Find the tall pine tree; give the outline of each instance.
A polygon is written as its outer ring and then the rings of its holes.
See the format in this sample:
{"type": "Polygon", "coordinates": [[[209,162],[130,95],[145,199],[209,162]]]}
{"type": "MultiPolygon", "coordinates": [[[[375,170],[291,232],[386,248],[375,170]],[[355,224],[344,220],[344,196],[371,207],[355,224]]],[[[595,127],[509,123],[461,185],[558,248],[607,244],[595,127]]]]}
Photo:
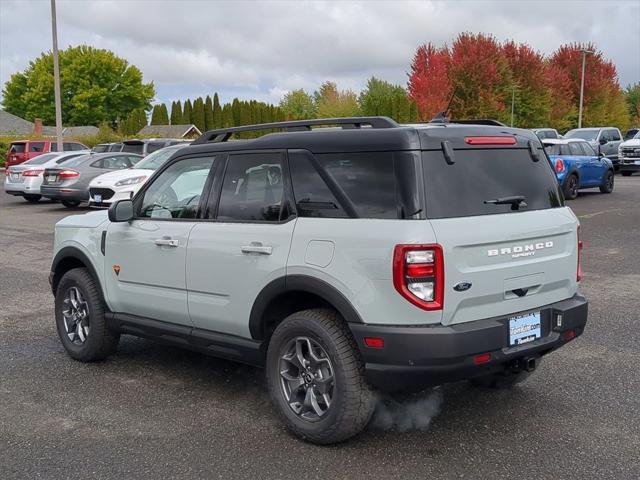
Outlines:
{"type": "Polygon", "coordinates": [[[193,124],[192,112],[193,108],[190,99],[188,99],[184,102],[183,113],[182,118],[183,124],[193,124]]]}
{"type": "Polygon", "coordinates": [[[152,113],[151,120],[151,125],[169,125],[169,120],[166,105],[164,104],[159,104],[154,106],[152,113]]]}
{"type": "Polygon", "coordinates": [[[220,104],[219,99],[217,92],[215,92],[213,100],[213,122],[214,128],[223,128],[223,123],[222,108],[220,104]]]}
{"type": "Polygon", "coordinates": [[[205,110],[203,98],[199,97],[194,101],[192,113],[192,123],[202,132],[206,131],[205,120],[205,110]]]}
{"type": "Polygon", "coordinates": [[[214,129],[213,112],[213,103],[210,96],[207,95],[204,107],[205,109],[205,129],[208,130],[214,129]]]}
{"type": "Polygon", "coordinates": [[[171,114],[171,124],[174,125],[178,125],[183,124],[182,113],[182,106],[180,101],[179,101],[172,103],[171,114]]]}

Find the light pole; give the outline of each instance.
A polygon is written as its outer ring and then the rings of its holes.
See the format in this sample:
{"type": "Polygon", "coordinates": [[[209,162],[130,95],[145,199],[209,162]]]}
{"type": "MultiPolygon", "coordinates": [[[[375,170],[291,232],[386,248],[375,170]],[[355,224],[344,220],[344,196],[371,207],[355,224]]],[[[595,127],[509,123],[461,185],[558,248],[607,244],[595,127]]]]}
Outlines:
{"type": "Polygon", "coordinates": [[[56,15],[56,9],[55,0],[51,0],[52,35],[53,47],[54,84],[55,109],[56,125],[57,149],[58,153],[63,151],[62,127],[61,110],[60,76],[59,70],[58,51],[56,15]]]}
{"type": "Polygon", "coordinates": [[[586,55],[596,53],[592,51],[584,49],[581,49],[582,55],[582,66],[581,83],[580,94],[579,109],[578,128],[582,128],[582,115],[583,107],[584,87],[585,73],[586,55]]]}

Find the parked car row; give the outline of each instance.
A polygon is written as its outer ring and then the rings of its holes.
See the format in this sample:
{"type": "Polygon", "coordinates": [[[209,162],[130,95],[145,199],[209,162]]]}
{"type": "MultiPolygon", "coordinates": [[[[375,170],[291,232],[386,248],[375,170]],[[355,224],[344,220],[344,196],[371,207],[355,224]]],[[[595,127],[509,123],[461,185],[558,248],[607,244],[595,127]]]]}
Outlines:
{"type": "Polygon", "coordinates": [[[37,202],[43,197],[61,201],[63,205],[72,208],[86,202],[93,206],[108,206],[114,201],[125,198],[130,200],[151,174],[158,168],[178,149],[185,145],[180,144],[157,150],[145,157],[134,153],[120,152],[95,153],[88,150],[73,152],[44,154],[20,164],[7,167],[5,174],[5,191],[9,194],[22,197],[29,202],[37,202]]]}
{"type": "Polygon", "coordinates": [[[111,143],[105,143],[99,144],[93,147],[92,151],[96,153],[115,152],[122,152],[133,153],[144,156],[168,146],[180,144],[186,144],[191,143],[187,140],[175,139],[159,139],[154,138],[150,139],[134,139],[121,142],[111,143]]]}

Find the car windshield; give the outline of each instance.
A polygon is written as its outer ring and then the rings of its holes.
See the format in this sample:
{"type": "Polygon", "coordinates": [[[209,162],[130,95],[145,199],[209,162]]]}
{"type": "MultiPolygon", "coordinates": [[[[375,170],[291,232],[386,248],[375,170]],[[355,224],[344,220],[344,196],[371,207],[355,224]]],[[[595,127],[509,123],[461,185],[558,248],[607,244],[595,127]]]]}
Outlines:
{"type": "Polygon", "coordinates": [[[577,129],[575,130],[571,130],[565,134],[565,138],[577,138],[589,141],[595,140],[598,134],[599,130],[597,129],[577,129]]]}
{"type": "Polygon", "coordinates": [[[66,167],[75,167],[80,165],[86,161],[92,158],[95,158],[95,155],[87,154],[88,155],[83,155],[64,163],[65,168],[66,167]]]}
{"type": "Polygon", "coordinates": [[[134,168],[141,169],[156,170],[165,163],[176,150],[177,149],[171,148],[167,148],[158,150],[150,154],[145,158],[137,163],[134,168]]]}
{"type": "Polygon", "coordinates": [[[53,154],[46,154],[40,155],[34,158],[23,163],[23,165],[41,165],[56,157],[59,154],[55,153],[53,154]]]}

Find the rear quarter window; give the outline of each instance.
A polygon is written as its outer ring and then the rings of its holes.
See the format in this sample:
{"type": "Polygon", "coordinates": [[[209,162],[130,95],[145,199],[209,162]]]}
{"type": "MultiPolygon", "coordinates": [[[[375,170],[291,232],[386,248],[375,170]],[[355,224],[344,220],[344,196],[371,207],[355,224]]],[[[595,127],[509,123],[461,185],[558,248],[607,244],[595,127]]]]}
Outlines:
{"type": "Polygon", "coordinates": [[[541,158],[538,162],[533,161],[527,149],[504,148],[494,149],[467,149],[455,151],[455,162],[452,166],[446,162],[442,151],[425,151],[422,155],[425,184],[427,217],[433,219],[523,212],[561,207],[563,203],[559,190],[557,179],[549,163],[541,158]],[[528,207],[518,210],[512,210],[511,205],[486,204],[485,201],[511,196],[524,196],[528,207]]]}
{"type": "Polygon", "coordinates": [[[29,152],[42,152],[44,151],[45,143],[43,142],[30,142],[29,145],[29,152]]]}

